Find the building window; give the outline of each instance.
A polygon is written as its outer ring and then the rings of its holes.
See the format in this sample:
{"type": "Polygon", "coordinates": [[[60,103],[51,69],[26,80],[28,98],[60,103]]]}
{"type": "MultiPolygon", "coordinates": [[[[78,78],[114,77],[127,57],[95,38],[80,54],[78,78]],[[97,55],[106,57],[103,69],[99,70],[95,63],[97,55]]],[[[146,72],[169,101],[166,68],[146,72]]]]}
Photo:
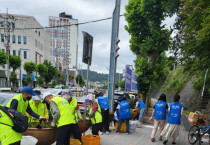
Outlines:
{"type": "Polygon", "coordinates": [[[40,37],[40,30],[38,34],[40,37]]]}
{"type": "Polygon", "coordinates": [[[21,57],[20,55],[20,51],[22,50],[18,50],[18,56],[21,57]]]}
{"type": "Polygon", "coordinates": [[[18,44],[21,44],[21,36],[18,36],[18,44]]]}
{"type": "Polygon", "coordinates": [[[27,44],[27,40],[26,36],[23,36],[24,42],[24,44],[27,44]]]}
{"type": "Polygon", "coordinates": [[[4,34],[1,34],[1,42],[4,42],[4,34]]]}
{"type": "Polygon", "coordinates": [[[0,23],[1,27],[4,27],[4,21],[1,21],[0,23]]]}
{"type": "Polygon", "coordinates": [[[13,35],[12,38],[12,42],[15,43],[16,42],[15,35],[13,35]]]}
{"type": "Polygon", "coordinates": [[[27,59],[27,51],[24,51],[24,59],[27,59]]]}
{"type": "Polygon", "coordinates": [[[13,50],[13,56],[16,56],[16,50],[13,50]]]}

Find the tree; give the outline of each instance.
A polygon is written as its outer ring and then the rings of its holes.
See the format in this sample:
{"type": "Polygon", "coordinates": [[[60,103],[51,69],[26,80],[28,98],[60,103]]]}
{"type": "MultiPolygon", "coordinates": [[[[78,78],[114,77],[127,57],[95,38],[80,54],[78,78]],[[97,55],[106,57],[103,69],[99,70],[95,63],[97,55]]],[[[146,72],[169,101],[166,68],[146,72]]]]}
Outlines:
{"type": "Polygon", "coordinates": [[[18,56],[14,56],[10,55],[9,60],[10,66],[12,67],[13,71],[10,75],[10,80],[12,84],[14,90],[15,87],[18,83],[18,81],[16,73],[15,74],[16,69],[20,67],[21,65],[21,58],[18,56]]]}
{"type": "Polygon", "coordinates": [[[45,77],[48,73],[48,67],[46,65],[42,64],[38,64],[37,67],[37,71],[40,76],[37,80],[37,82],[39,85],[39,86],[44,84],[44,79],[45,77]]]}
{"type": "Polygon", "coordinates": [[[36,64],[32,62],[25,62],[24,65],[24,69],[27,73],[27,75],[26,82],[30,84],[31,88],[32,87],[32,83],[31,85],[32,79],[32,74],[35,70],[36,72],[36,64]]]}
{"type": "Polygon", "coordinates": [[[76,83],[80,85],[80,87],[83,87],[85,84],[85,82],[81,75],[77,75],[76,79],[76,83]]]}
{"type": "Polygon", "coordinates": [[[48,71],[44,76],[45,83],[48,84],[55,78],[56,72],[57,69],[53,66],[52,66],[51,62],[47,61],[49,60],[44,60],[44,63],[43,63],[48,69],[48,71]]]}
{"type": "Polygon", "coordinates": [[[165,25],[162,25],[162,21],[164,21],[167,16],[172,16],[178,10],[180,2],[179,0],[130,0],[128,5],[126,7],[126,12],[124,15],[126,20],[128,24],[125,28],[131,36],[130,43],[130,47],[131,51],[137,55],[137,59],[135,61],[136,72],[138,75],[137,84],[139,93],[143,94],[143,101],[146,101],[146,97],[151,89],[151,88],[156,80],[159,72],[163,72],[157,69],[156,62],[161,56],[161,54],[167,50],[171,46],[170,36],[174,29],[166,29],[165,25]]]}
{"type": "Polygon", "coordinates": [[[7,55],[5,51],[0,50],[0,65],[6,64],[7,59],[7,55]]]}
{"type": "Polygon", "coordinates": [[[119,85],[120,85],[121,90],[124,90],[125,88],[125,80],[121,81],[119,85]]]}
{"type": "Polygon", "coordinates": [[[69,81],[73,80],[74,78],[74,76],[73,75],[69,75],[69,81]]]}
{"type": "Polygon", "coordinates": [[[149,59],[152,63],[153,66],[155,62],[159,55],[163,52],[167,50],[170,44],[170,36],[173,30],[169,30],[165,28],[165,25],[162,25],[162,21],[167,17],[165,16],[172,16],[174,12],[178,9],[179,5],[179,0],[145,0],[130,0],[128,6],[127,4],[126,9],[127,13],[124,14],[125,18],[128,23],[128,24],[125,28],[131,36],[130,43],[130,48],[135,54],[145,58],[149,57],[149,59]]]}

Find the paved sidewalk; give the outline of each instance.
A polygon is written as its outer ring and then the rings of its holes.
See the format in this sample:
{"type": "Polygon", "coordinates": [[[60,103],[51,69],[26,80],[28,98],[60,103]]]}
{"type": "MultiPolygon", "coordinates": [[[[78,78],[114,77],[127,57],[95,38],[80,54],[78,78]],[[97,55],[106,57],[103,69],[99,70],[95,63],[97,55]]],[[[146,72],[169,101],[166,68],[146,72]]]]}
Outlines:
{"type": "MultiPolygon", "coordinates": [[[[151,142],[150,139],[151,134],[152,130],[152,126],[150,125],[144,125],[143,128],[137,128],[135,133],[130,133],[132,134],[127,135],[124,133],[119,134],[121,135],[117,135],[112,127],[109,128],[113,131],[108,135],[104,134],[100,136],[100,145],[162,145],[163,143],[162,141],[158,141],[157,139],[158,135],[156,133],[156,142],[151,142]]],[[[182,126],[180,130],[180,138],[177,138],[177,142],[176,140],[177,145],[189,145],[187,138],[188,132],[184,131],[184,127],[182,126]]],[[[91,134],[91,130],[88,130],[86,133],[86,135],[89,134],[91,134]]],[[[169,140],[168,145],[172,144],[171,142],[173,141],[169,140]]]]}

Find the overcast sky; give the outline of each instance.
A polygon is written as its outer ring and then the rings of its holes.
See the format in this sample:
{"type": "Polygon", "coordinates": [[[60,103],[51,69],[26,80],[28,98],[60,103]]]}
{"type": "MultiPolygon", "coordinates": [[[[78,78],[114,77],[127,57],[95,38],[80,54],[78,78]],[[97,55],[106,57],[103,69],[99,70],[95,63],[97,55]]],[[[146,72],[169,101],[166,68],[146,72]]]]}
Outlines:
{"type": "MultiPolygon", "coordinates": [[[[48,26],[48,20],[49,16],[58,16],[60,12],[65,12],[72,15],[74,19],[78,19],[79,22],[84,22],[104,18],[111,17],[115,6],[115,0],[32,0],[1,0],[0,13],[5,13],[7,7],[10,14],[18,14],[25,15],[34,16],[43,27],[48,26]]],[[[82,62],[82,57],[83,41],[82,30],[87,32],[94,37],[93,45],[92,64],[89,69],[103,73],[108,73],[109,65],[110,52],[111,40],[111,34],[112,20],[107,20],[101,22],[93,23],[79,26],[79,32],[78,55],[78,64],[80,64],[80,68],[85,69],[87,68],[87,65],[82,62]]],[[[135,55],[130,51],[129,46],[129,41],[130,37],[124,27],[127,23],[123,17],[120,18],[119,37],[120,41],[119,45],[120,47],[118,60],[117,65],[117,72],[122,72],[126,64],[134,65],[135,55]]],[[[128,0],[121,0],[121,14],[124,14],[125,10],[125,5],[128,5],[128,0]]],[[[168,28],[173,23],[173,19],[169,19],[164,23],[168,24],[168,28]]]]}

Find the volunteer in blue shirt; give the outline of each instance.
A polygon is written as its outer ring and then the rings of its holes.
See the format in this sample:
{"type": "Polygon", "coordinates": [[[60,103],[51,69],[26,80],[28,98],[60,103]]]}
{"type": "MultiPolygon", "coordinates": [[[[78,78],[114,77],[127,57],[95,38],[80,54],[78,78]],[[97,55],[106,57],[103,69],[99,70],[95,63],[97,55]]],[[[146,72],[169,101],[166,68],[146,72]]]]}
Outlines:
{"type": "Polygon", "coordinates": [[[137,109],[140,109],[139,120],[138,118],[139,124],[139,126],[140,128],[143,123],[143,121],[146,111],[146,105],[144,104],[145,103],[139,100],[137,100],[135,109],[133,109],[134,113],[137,109]]]}
{"type": "Polygon", "coordinates": [[[102,135],[103,133],[102,134],[103,128],[106,132],[106,134],[109,134],[109,109],[108,98],[102,95],[104,94],[101,92],[100,92],[95,95],[96,99],[96,100],[100,106],[101,107],[102,115],[102,128],[100,130],[99,134],[102,135]]]}
{"type": "Polygon", "coordinates": [[[179,134],[180,127],[181,121],[181,117],[183,110],[183,105],[179,103],[180,97],[178,94],[174,96],[174,103],[173,103],[169,105],[169,109],[168,122],[161,134],[160,136],[165,136],[166,138],[166,139],[163,143],[163,144],[167,144],[168,140],[169,136],[170,137],[173,139],[172,144],[176,144],[175,141],[179,134]]]}
{"type": "MultiPolygon", "coordinates": [[[[166,120],[166,116],[168,113],[168,106],[166,102],[166,96],[165,94],[161,94],[158,100],[158,102],[156,102],[154,107],[153,110],[151,118],[149,119],[149,123],[154,117],[154,126],[151,136],[151,141],[154,142],[155,140],[155,136],[159,126],[160,131],[160,135],[164,127],[166,120]]],[[[159,141],[162,141],[162,136],[159,136],[159,141]]]]}
{"type": "Polygon", "coordinates": [[[129,130],[129,119],[131,118],[130,107],[130,103],[126,101],[126,95],[124,94],[122,98],[122,100],[117,107],[119,114],[119,119],[118,123],[117,134],[119,134],[122,122],[125,121],[126,125],[126,134],[128,135],[130,133],[129,130]]]}

